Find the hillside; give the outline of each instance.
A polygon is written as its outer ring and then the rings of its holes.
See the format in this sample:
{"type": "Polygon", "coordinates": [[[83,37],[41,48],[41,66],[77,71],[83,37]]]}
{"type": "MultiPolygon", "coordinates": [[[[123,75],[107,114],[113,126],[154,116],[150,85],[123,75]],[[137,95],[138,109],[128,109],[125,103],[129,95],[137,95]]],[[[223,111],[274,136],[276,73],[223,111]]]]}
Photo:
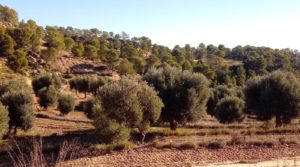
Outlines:
{"type": "Polygon", "coordinates": [[[300,62],[298,58],[300,54],[299,50],[246,46],[227,47],[222,44],[217,46],[201,43],[197,46],[186,45],[182,46],[177,45],[172,48],[153,43],[151,39],[144,36],[131,38],[124,32],[117,34],[100,30],[96,28],[84,29],[69,27],[50,26],[42,27],[33,20],[20,21],[15,10],[0,4],[0,167],[13,166],[167,166],[208,166],[255,165],[262,161],[297,163],[300,155],[300,83],[299,78],[300,62]]]}

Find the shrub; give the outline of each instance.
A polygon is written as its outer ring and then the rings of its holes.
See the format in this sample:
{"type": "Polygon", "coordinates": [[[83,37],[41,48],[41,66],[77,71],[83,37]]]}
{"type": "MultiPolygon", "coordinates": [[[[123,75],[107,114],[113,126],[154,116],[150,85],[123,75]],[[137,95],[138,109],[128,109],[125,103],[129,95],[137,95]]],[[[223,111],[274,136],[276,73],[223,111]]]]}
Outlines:
{"type": "Polygon", "coordinates": [[[201,74],[194,73],[187,71],[183,72],[173,67],[167,66],[157,70],[155,69],[149,70],[143,77],[144,80],[155,87],[155,90],[159,91],[159,96],[162,100],[165,106],[162,111],[160,119],[165,122],[169,122],[171,129],[176,129],[178,124],[184,124],[188,122],[198,120],[205,111],[207,102],[209,95],[210,91],[208,87],[209,83],[205,76],[201,74]]]}
{"type": "Polygon", "coordinates": [[[100,77],[95,80],[91,80],[89,86],[89,90],[87,90],[95,95],[97,92],[97,91],[100,87],[105,85],[108,81],[107,79],[103,77],[100,77]]]}
{"type": "Polygon", "coordinates": [[[126,59],[123,59],[120,63],[117,68],[118,73],[121,75],[132,75],[136,73],[134,69],[134,68],[133,64],[126,59]]]}
{"type": "Polygon", "coordinates": [[[224,98],[220,101],[218,103],[216,107],[216,111],[215,115],[219,122],[224,123],[231,123],[235,121],[241,122],[244,118],[244,114],[243,112],[244,106],[244,101],[241,99],[237,97],[234,97],[230,96],[224,98]]]}
{"type": "Polygon", "coordinates": [[[28,67],[28,61],[26,55],[26,53],[24,51],[20,50],[16,50],[13,54],[8,57],[8,64],[10,68],[17,72],[21,72],[28,67]]]}
{"type": "Polygon", "coordinates": [[[62,83],[61,78],[61,77],[55,74],[47,73],[42,73],[32,80],[32,86],[34,91],[37,96],[39,91],[39,90],[45,87],[47,88],[53,85],[55,89],[59,89],[60,88],[62,83]]]}
{"type": "Polygon", "coordinates": [[[248,145],[259,146],[260,147],[265,146],[269,148],[271,148],[277,144],[277,142],[272,140],[268,141],[270,140],[263,141],[259,140],[260,141],[256,140],[258,141],[251,141],[247,142],[248,145]]]}
{"type": "Polygon", "coordinates": [[[58,56],[59,52],[56,48],[50,47],[46,48],[48,49],[43,49],[41,52],[42,57],[47,63],[53,61],[58,56]]]}
{"type": "Polygon", "coordinates": [[[1,104],[0,105],[0,140],[2,139],[3,135],[4,135],[8,132],[9,124],[9,118],[7,109],[1,104]]]}
{"type": "Polygon", "coordinates": [[[13,128],[15,134],[18,127],[26,131],[33,127],[34,120],[33,107],[33,99],[30,91],[21,90],[19,91],[7,92],[1,97],[1,101],[3,105],[7,106],[7,109],[9,113],[9,119],[10,117],[9,124],[9,128],[10,132],[13,128]]]}
{"type": "Polygon", "coordinates": [[[215,116],[215,110],[217,105],[219,101],[225,97],[230,96],[234,96],[234,91],[229,88],[225,85],[219,85],[214,88],[213,88],[211,92],[210,97],[207,103],[207,113],[212,116],[215,116]]]}
{"type": "Polygon", "coordinates": [[[68,94],[61,94],[58,99],[58,108],[62,114],[66,114],[74,110],[75,106],[75,100],[72,95],[68,94]]]}
{"type": "Polygon", "coordinates": [[[76,43],[74,47],[73,45],[72,52],[75,57],[82,57],[84,52],[84,47],[82,43],[76,43]]]}
{"type": "Polygon", "coordinates": [[[85,102],[83,106],[83,110],[85,114],[88,118],[92,119],[94,114],[93,115],[94,111],[93,108],[95,105],[101,103],[95,99],[97,98],[91,98],[89,99],[85,102]]]}
{"type": "Polygon", "coordinates": [[[246,103],[246,110],[248,114],[255,114],[259,120],[271,120],[274,116],[276,120],[276,127],[280,126],[284,123],[290,123],[291,119],[295,118],[299,115],[300,109],[300,83],[296,77],[291,73],[286,73],[279,71],[275,71],[268,75],[261,77],[257,77],[248,81],[246,85],[245,91],[246,103]]]}
{"type": "Polygon", "coordinates": [[[180,150],[181,149],[196,149],[197,148],[197,144],[192,142],[186,142],[179,145],[180,150]]]}
{"type": "Polygon", "coordinates": [[[0,56],[3,57],[11,55],[13,53],[15,44],[14,40],[8,33],[4,31],[4,28],[1,28],[0,31],[0,56]]]}
{"type": "Polygon", "coordinates": [[[93,148],[99,151],[105,152],[106,153],[110,152],[114,150],[118,151],[121,150],[127,150],[132,148],[133,146],[134,145],[130,142],[121,142],[121,143],[105,144],[100,144],[94,145],[90,148],[93,148]]]}
{"type": "Polygon", "coordinates": [[[101,111],[101,108],[98,104],[97,106],[93,108],[94,112],[96,113],[94,118],[96,118],[94,121],[94,125],[99,136],[107,143],[121,143],[125,141],[128,141],[129,137],[129,130],[124,124],[120,123],[115,120],[107,118],[107,116],[99,111],[101,111]]]}
{"type": "Polygon", "coordinates": [[[38,95],[39,99],[38,101],[41,107],[45,108],[46,109],[50,106],[54,105],[55,103],[56,105],[57,99],[57,93],[58,95],[56,88],[55,90],[54,86],[51,86],[47,87],[49,88],[45,87],[39,90],[38,95]]]}
{"type": "Polygon", "coordinates": [[[213,141],[208,143],[207,146],[207,148],[214,149],[220,149],[226,146],[226,142],[219,140],[215,141],[213,141]]]}

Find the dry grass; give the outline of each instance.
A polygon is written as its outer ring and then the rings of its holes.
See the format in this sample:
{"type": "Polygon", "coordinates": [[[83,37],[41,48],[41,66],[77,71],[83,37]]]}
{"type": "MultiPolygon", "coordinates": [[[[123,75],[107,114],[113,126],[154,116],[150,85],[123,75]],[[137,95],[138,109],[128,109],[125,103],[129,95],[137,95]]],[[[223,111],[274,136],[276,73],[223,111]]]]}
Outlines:
{"type": "Polygon", "coordinates": [[[164,127],[151,127],[148,133],[153,133],[160,136],[186,136],[193,135],[197,132],[195,131],[197,130],[185,128],[179,128],[175,130],[171,130],[170,128],[164,127]]]}
{"type": "Polygon", "coordinates": [[[22,145],[15,140],[13,141],[13,145],[10,145],[8,152],[7,152],[11,161],[11,165],[14,167],[28,167],[26,166],[35,167],[60,166],[65,161],[71,159],[73,159],[73,157],[76,153],[76,149],[78,145],[78,141],[74,140],[70,143],[66,142],[63,142],[56,157],[56,160],[53,156],[49,158],[47,158],[43,151],[43,143],[42,138],[38,138],[40,139],[34,139],[30,142],[29,142],[27,146],[22,145]]]}
{"type": "Polygon", "coordinates": [[[125,150],[132,149],[134,145],[132,144],[134,143],[128,142],[123,142],[119,143],[105,144],[97,144],[90,146],[90,149],[96,149],[97,151],[104,152],[108,152],[120,150],[125,150]]]}
{"type": "Polygon", "coordinates": [[[180,143],[166,142],[160,142],[157,141],[153,142],[152,146],[159,149],[166,149],[164,148],[173,149],[171,148],[183,150],[188,149],[194,149],[198,148],[198,147],[197,143],[191,142],[180,143]]]}

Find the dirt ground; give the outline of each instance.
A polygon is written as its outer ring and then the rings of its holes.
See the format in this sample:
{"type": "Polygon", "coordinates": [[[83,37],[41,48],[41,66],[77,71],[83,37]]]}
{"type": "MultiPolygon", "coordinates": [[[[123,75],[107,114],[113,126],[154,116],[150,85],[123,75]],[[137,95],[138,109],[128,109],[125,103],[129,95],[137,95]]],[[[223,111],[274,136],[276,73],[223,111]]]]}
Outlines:
{"type": "MultiPolygon", "coordinates": [[[[300,144],[295,144],[291,145],[285,144],[277,145],[277,144],[271,147],[263,146],[243,146],[239,145],[235,146],[228,146],[218,149],[212,149],[201,147],[194,149],[159,149],[150,146],[144,147],[137,146],[131,150],[113,151],[104,155],[99,155],[95,156],[91,155],[68,161],[59,165],[63,166],[84,166],[88,167],[105,166],[166,166],[209,166],[215,163],[221,164],[232,163],[237,163],[256,162],[276,159],[280,159],[284,157],[295,157],[300,156],[300,144]]],[[[93,129],[93,127],[90,120],[86,118],[82,112],[75,112],[71,113],[65,117],[61,117],[55,109],[50,110],[52,111],[43,111],[40,113],[49,116],[49,118],[36,118],[36,126],[33,130],[37,133],[43,136],[56,134],[61,135],[71,132],[88,130],[93,129]]],[[[165,136],[157,137],[156,140],[165,143],[173,142],[178,144],[182,143],[191,142],[197,143],[222,140],[223,141],[228,142],[232,139],[233,135],[238,134],[241,130],[238,126],[244,126],[244,129],[248,129],[251,124],[247,121],[240,125],[236,125],[228,126],[219,124],[210,118],[205,118],[201,126],[190,127],[189,130],[200,131],[204,129],[210,131],[221,129],[228,129],[231,134],[203,135],[165,136]]],[[[294,141],[299,140],[299,133],[289,133],[275,134],[258,134],[244,135],[246,141],[272,141],[277,142],[281,138],[286,138],[294,141]]],[[[256,123],[256,126],[263,124],[261,123],[256,123]]]]}
{"type": "Polygon", "coordinates": [[[106,155],[94,157],[82,158],[75,160],[66,162],[60,165],[65,166],[84,166],[88,167],[105,166],[149,166],[202,166],[207,165],[215,163],[241,162],[239,163],[254,162],[275,159],[286,157],[294,157],[300,155],[300,150],[299,146],[281,146],[272,148],[260,147],[245,148],[241,147],[227,147],[220,149],[212,149],[200,148],[193,150],[160,149],[150,148],[137,149],[133,150],[125,151],[114,152],[106,155]]]}

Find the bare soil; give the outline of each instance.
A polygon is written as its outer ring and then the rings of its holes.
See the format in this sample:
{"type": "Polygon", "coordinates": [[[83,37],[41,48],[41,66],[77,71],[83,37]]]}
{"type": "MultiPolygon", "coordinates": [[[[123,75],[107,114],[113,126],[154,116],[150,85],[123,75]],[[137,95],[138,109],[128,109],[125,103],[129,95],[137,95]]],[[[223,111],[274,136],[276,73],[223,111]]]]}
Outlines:
{"type": "Polygon", "coordinates": [[[90,167],[103,166],[169,166],[201,166],[219,162],[225,163],[228,162],[254,162],[281,158],[286,157],[294,157],[300,155],[300,146],[280,146],[271,148],[263,147],[246,147],[234,146],[232,147],[227,147],[220,149],[212,149],[200,148],[192,150],[163,149],[148,148],[144,148],[125,151],[114,152],[110,154],[94,157],[90,157],[80,158],[76,160],[68,161],[62,164],[62,166],[86,166],[90,167]]]}

